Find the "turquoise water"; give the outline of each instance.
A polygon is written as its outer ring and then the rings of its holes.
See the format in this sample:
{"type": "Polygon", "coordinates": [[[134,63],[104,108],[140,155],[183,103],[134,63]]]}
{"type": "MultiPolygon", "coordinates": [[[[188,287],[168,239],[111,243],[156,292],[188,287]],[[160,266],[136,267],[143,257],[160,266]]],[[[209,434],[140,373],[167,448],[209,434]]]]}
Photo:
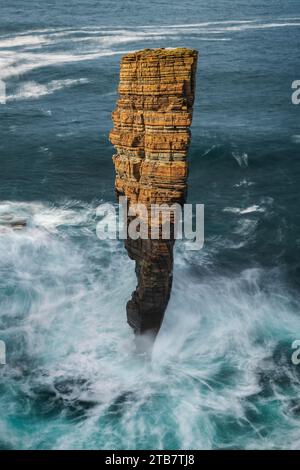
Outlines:
{"type": "Polygon", "coordinates": [[[32,2],[24,14],[24,2],[13,0],[0,11],[0,76],[6,83],[8,104],[0,106],[0,215],[7,214],[28,219],[28,228],[22,231],[0,230],[0,339],[7,343],[7,366],[0,366],[0,447],[6,449],[145,449],[300,448],[300,366],[292,365],[292,342],[300,337],[299,260],[300,108],[291,104],[291,83],[299,78],[300,9],[298,1],[270,1],[266,7],[257,1],[165,2],[110,2],[106,1],[32,2]],[[136,355],[132,333],[125,321],[125,305],[135,285],[134,267],[120,241],[100,241],[96,236],[96,207],[107,202],[114,202],[114,177],[108,133],[112,125],[110,115],[115,105],[120,55],[130,50],[157,47],[187,46],[200,50],[190,163],[189,201],[205,204],[205,246],[200,252],[187,251],[183,241],[176,244],[173,293],[150,362],[136,355]]]}

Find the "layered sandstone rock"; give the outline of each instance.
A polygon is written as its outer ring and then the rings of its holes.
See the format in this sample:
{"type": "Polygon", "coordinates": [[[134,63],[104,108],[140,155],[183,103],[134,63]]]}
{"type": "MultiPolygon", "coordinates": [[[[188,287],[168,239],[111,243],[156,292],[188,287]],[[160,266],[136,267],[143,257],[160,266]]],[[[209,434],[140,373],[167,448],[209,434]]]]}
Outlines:
{"type": "MultiPolygon", "coordinates": [[[[148,49],[124,56],[121,61],[119,92],[119,98],[116,109],[112,115],[114,127],[110,134],[110,139],[117,152],[113,157],[116,173],[115,187],[118,196],[123,195],[127,197],[129,205],[140,203],[145,204],[150,212],[150,204],[163,204],[184,203],[186,195],[188,170],[186,158],[190,140],[190,129],[195,88],[195,76],[197,60],[197,51],[181,48],[176,49],[148,49]]],[[[161,325],[171,292],[172,280],[174,240],[172,234],[169,240],[133,239],[128,238],[125,243],[129,256],[136,261],[137,287],[127,305],[127,314],[128,322],[138,334],[149,333],[156,335],[161,325]]]]}

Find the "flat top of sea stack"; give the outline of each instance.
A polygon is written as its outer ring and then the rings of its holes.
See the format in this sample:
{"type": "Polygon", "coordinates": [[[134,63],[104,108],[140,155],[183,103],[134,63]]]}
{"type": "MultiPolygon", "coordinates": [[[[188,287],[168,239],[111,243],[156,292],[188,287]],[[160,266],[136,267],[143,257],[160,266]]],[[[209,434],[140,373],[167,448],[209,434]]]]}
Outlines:
{"type": "Polygon", "coordinates": [[[199,51],[191,49],[182,47],[183,48],[172,48],[164,49],[166,48],[146,49],[140,50],[135,52],[129,53],[123,56],[122,61],[133,61],[147,59],[147,60],[156,59],[166,59],[174,57],[197,57],[199,51]]]}

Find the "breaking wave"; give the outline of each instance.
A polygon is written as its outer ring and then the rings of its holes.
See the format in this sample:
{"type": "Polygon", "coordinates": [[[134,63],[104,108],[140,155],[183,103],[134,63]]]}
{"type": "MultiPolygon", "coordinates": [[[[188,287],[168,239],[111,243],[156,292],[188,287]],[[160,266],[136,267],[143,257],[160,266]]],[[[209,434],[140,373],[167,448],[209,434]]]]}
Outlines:
{"type": "Polygon", "coordinates": [[[287,289],[279,271],[250,267],[230,276],[214,273],[214,259],[225,247],[214,240],[212,251],[209,239],[203,251],[190,253],[184,250],[184,244],[176,243],[174,288],[163,326],[156,343],[151,361],[136,355],[132,334],[126,324],[125,315],[126,302],[135,285],[134,266],[119,241],[99,241],[95,235],[96,205],[72,201],[59,206],[40,203],[7,202],[0,205],[0,216],[24,217],[28,226],[22,230],[8,230],[0,234],[0,287],[3,300],[0,324],[1,337],[8,345],[8,366],[1,370],[4,380],[0,410],[2,416],[10,416],[1,432],[7,438],[4,447],[25,448],[158,448],[229,448],[234,441],[235,447],[251,448],[296,447],[300,441],[300,426],[297,417],[299,375],[290,360],[290,346],[296,331],[300,331],[299,304],[287,289]],[[30,426],[30,435],[22,427],[14,434],[14,415],[30,426]],[[294,441],[283,431],[287,425],[293,430],[294,441]],[[205,272],[205,278],[194,274],[195,266],[205,272]],[[271,406],[272,418],[264,415],[265,406],[271,406]],[[35,418],[40,416],[42,427],[34,424],[35,418]],[[10,392],[13,387],[16,400],[11,400],[10,392]]]}

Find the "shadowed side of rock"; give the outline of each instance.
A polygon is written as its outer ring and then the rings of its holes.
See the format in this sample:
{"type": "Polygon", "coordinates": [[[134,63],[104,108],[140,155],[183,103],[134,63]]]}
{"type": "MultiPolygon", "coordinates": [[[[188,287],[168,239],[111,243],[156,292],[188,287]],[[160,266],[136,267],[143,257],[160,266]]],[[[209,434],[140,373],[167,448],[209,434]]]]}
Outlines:
{"type": "MultiPolygon", "coordinates": [[[[183,48],[176,49],[148,49],[127,55],[122,58],[120,70],[119,99],[113,117],[114,127],[110,134],[110,139],[117,152],[113,157],[116,173],[115,188],[118,196],[126,196],[129,205],[144,204],[149,212],[152,204],[183,204],[186,198],[188,169],[186,160],[190,139],[190,127],[192,120],[192,110],[195,88],[195,76],[197,61],[197,51],[183,48]]],[[[136,263],[137,287],[127,305],[127,321],[137,334],[149,334],[155,336],[160,328],[170,296],[172,284],[174,238],[172,234],[170,239],[126,239],[125,245],[129,255],[136,263]]]]}

